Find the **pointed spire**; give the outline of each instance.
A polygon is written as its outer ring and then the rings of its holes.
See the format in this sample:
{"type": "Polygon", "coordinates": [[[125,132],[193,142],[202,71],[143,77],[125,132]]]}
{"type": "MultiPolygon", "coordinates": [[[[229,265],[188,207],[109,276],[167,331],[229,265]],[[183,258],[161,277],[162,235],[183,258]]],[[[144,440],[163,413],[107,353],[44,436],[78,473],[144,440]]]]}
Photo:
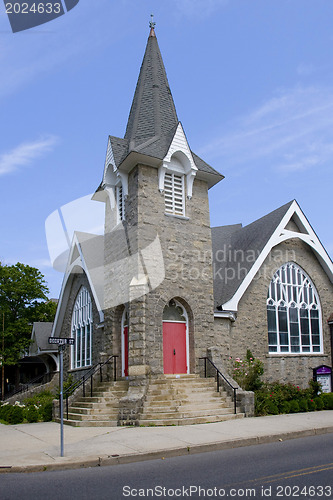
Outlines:
{"type": "Polygon", "coordinates": [[[150,32],[135,92],[129,116],[125,137],[129,142],[129,146],[130,150],[144,143],[150,139],[165,136],[178,124],[178,119],[174,103],[170,89],[164,65],[155,33],[155,23],[152,16],[150,23],[150,32]]]}

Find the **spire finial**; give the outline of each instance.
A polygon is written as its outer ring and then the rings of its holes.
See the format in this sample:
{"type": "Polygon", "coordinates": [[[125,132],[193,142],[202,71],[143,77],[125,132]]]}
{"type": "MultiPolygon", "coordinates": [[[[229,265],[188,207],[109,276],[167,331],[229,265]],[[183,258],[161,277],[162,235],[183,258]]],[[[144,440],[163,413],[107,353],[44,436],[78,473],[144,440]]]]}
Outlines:
{"type": "Polygon", "coordinates": [[[151,14],[151,20],[149,24],[150,28],[150,33],[149,38],[152,37],[156,37],[155,31],[154,29],[156,25],[156,22],[154,22],[154,16],[155,15],[151,14]]]}
{"type": "Polygon", "coordinates": [[[149,24],[149,27],[152,29],[154,29],[156,25],[156,22],[154,22],[154,14],[151,14],[151,20],[149,24]]]}

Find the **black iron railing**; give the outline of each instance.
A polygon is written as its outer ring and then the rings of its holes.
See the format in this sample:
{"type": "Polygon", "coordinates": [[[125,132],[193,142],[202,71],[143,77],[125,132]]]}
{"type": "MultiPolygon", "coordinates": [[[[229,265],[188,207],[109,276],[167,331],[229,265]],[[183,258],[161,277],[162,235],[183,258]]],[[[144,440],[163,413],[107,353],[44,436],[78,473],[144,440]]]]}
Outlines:
{"type": "Polygon", "coordinates": [[[222,378],[233,391],[234,409],[234,414],[238,413],[237,412],[237,387],[234,387],[230,382],[216,366],[208,357],[201,357],[200,360],[204,360],[205,362],[204,369],[204,373],[205,379],[207,376],[207,361],[215,371],[216,380],[217,386],[217,392],[219,392],[220,386],[220,378],[222,378]]]}
{"type": "Polygon", "coordinates": [[[86,386],[90,379],[90,395],[92,398],[93,392],[93,379],[95,374],[99,371],[99,382],[103,382],[103,372],[102,368],[113,361],[113,380],[116,381],[117,379],[117,355],[111,355],[105,362],[101,362],[97,364],[87,371],[81,378],[74,382],[71,386],[64,390],[63,397],[66,401],[66,407],[67,421],[68,419],[69,407],[68,400],[70,396],[74,394],[77,389],[82,386],[83,397],[87,396],[86,395],[86,386]]]}
{"type": "Polygon", "coordinates": [[[43,374],[36,377],[32,379],[28,382],[24,384],[20,384],[20,386],[12,391],[9,392],[4,395],[4,400],[6,400],[16,395],[21,394],[30,390],[31,389],[37,387],[35,386],[43,385],[51,381],[53,377],[57,372],[49,372],[44,374],[43,374]]]}

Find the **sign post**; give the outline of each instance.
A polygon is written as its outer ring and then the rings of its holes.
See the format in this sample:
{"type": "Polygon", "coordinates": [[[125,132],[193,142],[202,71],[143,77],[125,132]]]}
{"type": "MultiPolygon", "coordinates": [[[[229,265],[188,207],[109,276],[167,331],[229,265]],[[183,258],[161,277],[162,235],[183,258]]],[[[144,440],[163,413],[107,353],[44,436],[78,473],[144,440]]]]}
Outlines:
{"type": "Polygon", "coordinates": [[[60,393],[60,456],[63,457],[64,455],[64,439],[63,416],[63,353],[65,349],[66,345],[74,345],[76,339],[72,338],[49,337],[48,342],[50,344],[54,344],[58,345],[59,355],[59,361],[60,393]]]}
{"type": "Polygon", "coordinates": [[[332,392],[332,368],[326,365],[322,365],[313,369],[313,376],[314,380],[321,384],[321,392],[324,393],[328,393],[332,392]]]}

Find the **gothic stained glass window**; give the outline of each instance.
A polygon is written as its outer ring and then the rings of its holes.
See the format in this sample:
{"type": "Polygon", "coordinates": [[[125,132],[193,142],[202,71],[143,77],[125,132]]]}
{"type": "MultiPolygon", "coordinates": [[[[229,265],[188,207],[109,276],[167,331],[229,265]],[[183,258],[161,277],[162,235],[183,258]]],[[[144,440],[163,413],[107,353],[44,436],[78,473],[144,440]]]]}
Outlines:
{"type": "Polygon", "coordinates": [[[316,289],[310,278],[307,275],[297,264],[289,262],[276,271],[270,284],[268,292],[267,303],[267,315],[268,333],[269,353],[276,353],[299,354],[308,353],[322,353],[321,311],[319,297],[316,289]]]}
{"type": "Polygon", "coordinates": [[[90,295],[88,291],[85,287],[82,287],[78,295],[76,300],[72,317],[72,327],[71,336],[75,339],[75,343],[72,347],[72,354],[71,358],[72,362],[72,369],[85,367],[92,365],[92,354],[91,350],[92,346],[92,305],[90,295]]]}

